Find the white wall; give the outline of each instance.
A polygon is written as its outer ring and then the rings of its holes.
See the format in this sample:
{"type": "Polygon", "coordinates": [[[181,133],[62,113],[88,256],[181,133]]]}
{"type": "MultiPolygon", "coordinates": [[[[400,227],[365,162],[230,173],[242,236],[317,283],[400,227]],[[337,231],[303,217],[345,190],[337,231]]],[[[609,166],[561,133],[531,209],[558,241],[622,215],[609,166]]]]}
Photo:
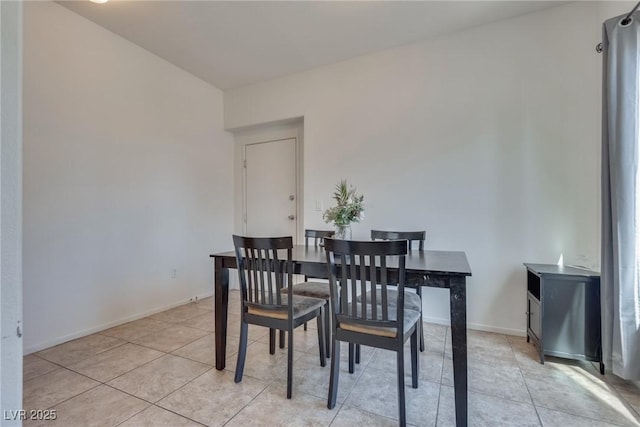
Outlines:
{"type": "MultiPolygon", "coordinates": [[[[304,116],[304,226],[309,228],[325,226],[314,202],[321,199],[327,207],[334,184],[345,177],[365,195],[366,219],[353,227],[354,237],[367,239],[370,229],[427,229],[427,249],[465,250],[474,274],[468,281],[468,323],[473,328],[520,334],[525,330],[525,272],[522,262],[556,263],[561,253],[566,261],[597,267],[599,263],[600,56],[593,49],[600,40],[601,22],[599,4],[579,2],[320,68],[260,84],[225,92],[225,125],[227,129],[304,116]]],[[[448,292],[436,289],[425,289],[425,315],[428,320],[448,322],[448,292]]]]}
{"type": "Polygon", "coordinates": [[[233,224],[233,141],[231,135],[222,130],[223,96],[219,90],[53,2],[25,2],[24,97],[24,313],[26,353],[90,332],[212,292],[212,266],[208,254],[230,249],[233,224]],[[177,269],[177,278],[171,279],[171,269],[177,269]]]}
{"type": "Polygon", "coordinates": [[[20,335],[22,314],[22,228],[21,207],[22,135],[21,128],[22,110],[21,97],[22,67],[22,2],[6,2],[0,2],[0,164],[0,274],[1,278],[0,301],[0,320],[1,328],[0,351],[0,406],[3,410],[3,416],[0,420],[0,426],[20,426],[21,421],[5,414],[15,411],[22,408],[22,339],[20,335]]]}

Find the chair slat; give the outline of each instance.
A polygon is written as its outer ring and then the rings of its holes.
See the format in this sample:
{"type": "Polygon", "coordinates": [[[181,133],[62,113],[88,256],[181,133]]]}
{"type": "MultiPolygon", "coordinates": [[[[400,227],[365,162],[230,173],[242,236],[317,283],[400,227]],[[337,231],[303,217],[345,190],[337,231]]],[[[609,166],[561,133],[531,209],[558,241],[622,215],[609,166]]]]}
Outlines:
{"type": "MultiPolygon", "coordinates": [[[[388,307],[389,303],[388,298],[388,283],[386,283],[382,278],[381,280],[381,294],[382,306],[386,308],[383,312],[382,316],[383,320],[388,320],[388,307]]],[[[386,275],[386,268],[385,271],[381,273],[381,277],[386,275]]]]}
{"type": "Polygon", "coordinates": [[[380,283],[383,290],[383,301],[385,301],[384,306],[385,310],[383,312],[383,320],[389,320],[388,300],[388,296],[387,289],[389,284],[388,279],[386,265],[386,257],[380,257],[380,283]]]}
{"type": "MultiPolygon", "coordinates": [[[[371,297],[372,315],[373,318],[378,318],[378,287],[376,282],[373,280],[369,283],[371,283],[371,288],[370,293],[371,297]]],[[[375,264],[375,257],[369,256],[369,265],[375,264]]],[[[362,298],[364,302],[367,298],[362,298]]],[[[367,294],[362,294],[365,295],[367,294]]]]}
{"type": "Polygon", "coordinates": [[[259,283],[258,276],[259,266],[257,265],[258,261],[258,257],[256,255],[256,250],[251,248],[250,252],[251,266],[253,274],[254,300],[255,304],[260,302],[259,297],[259,283]]]}
{"type": "Polygon", "coordinates": [[[340,254],[341,266],[341,297],[342,313],[347,314],[348,312],[348,288],[349,290],[347,279],[348,275],[347,274],[347,262],[345,254],[340,254]]]}
{"type": "MultiPolygon", "coordinates": [[[[359,255],[358,258],[360,266],[360,295],[366,295],[367,291],[366,268],[366,260],[364,255],[359,255]]],[[[367,305],[366,299],[362,298],[361,301],[361,311],[364,312],[366,311],[367,305]]],[[[354,295],[355,300],[356,299],[354,295]]]]}
{"type": "MultiPolygon", "coordinates": [[[[266,291],[266,294],[269,295],[269,300],[273,297],[273,293],[269,286],[267,286],[267,273],[269,266],[265,258],[267,251],[261,248],[259,256],[260,258],[258,261],[260,265],[260,286],[263,291],[266,291]]],[[[268,302],[264,300],[262,301],[265,305],[268,302]]]]}
{"type": "Polygon", "coordinates": [[[399,264],[399,294],[405,295],[404,294],[404,285],[405,281],[406,273],[405,269],[406,261],[405,257],[402,257],[398,260],[399,264]]]}
{"type": "MultiPolygon", "coordinates": [[[[293,296],[292,292],[293,286],[293,264],[291,262],[282,265],[283,279],[287,278],[286,279],[286,285],[288,293],[288,301],[292,301],[293,296]]],[[[287,250],[287,257],[290,261],[292,258],[292,249],[290,246],[287,250]]],[[[289,315],[293,317],[293,305],[289,302],[289,315]]]]}
{"type": "Polygon", "coordinates": [[[268,271],[267,276],[268,299],[267,302],[269,304],[274,304],[273,293],[273,282],[272,278],[273,274],[270,272],[274,270],[273,266],[274,266],[272,258],[270,251],[265,251],[265,255],[266,261],[268,265],[267,270],[268,271]]]}
{"type": "Polygon", "coordinates": [[[356,256],[351,256],[349,266],[350,273],[351,293],[350,297],[351,301],[351,316],[358,317],[357,312],[358,314],[357,305],[357,297],[356,299],[357,290],[356,256]]]}

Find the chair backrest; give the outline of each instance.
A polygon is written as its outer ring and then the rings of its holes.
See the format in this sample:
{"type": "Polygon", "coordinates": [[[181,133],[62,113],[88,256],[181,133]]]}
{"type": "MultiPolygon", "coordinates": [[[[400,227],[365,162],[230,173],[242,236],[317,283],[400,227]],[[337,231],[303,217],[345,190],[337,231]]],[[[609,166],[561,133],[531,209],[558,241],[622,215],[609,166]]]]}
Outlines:
{"type": "Polygon", "coordinates": [[[292,255],[293,242],[291,237],[246,237],[233,235],[234,244],[239,276],[242,302],[242,314],[250,307],[267,310],[289,311],[292,316],[293,305],[285,303],[292,300],[291,292],[293,280],[292,255]],[[283,305],[281,289],[288,288],[288,299],[283,305]]]}
{"type": "Polygon", "coordinates": [[[313,238],[313,243],[316,248],[322,243],[324,238],[330,237],[334,237],[335,231],[333,230],[319,230],[305,229],[305,246],[309,247],[309,240],[313,238]]]}
{"type": "Polygon", "coordinates": [[[407,240],[409,244],[408,248],[411,252],[413,245],[411,244],[415,241],[419,242],[418,247],[420,251],[424,251],[424,242],[426,238],[426,231],[391,231],[375,230],[371,230],[371,240],[407,240]]]}
{"type": "Polygon", "coordinates": [[[371,327],[398,328],[397,335],[402,335],[402,329],[398,327],[398,318],[401,326],[404,313],[404,300],[405,260],[408,244],[407,240],[365,241],[334,240],[328,237],[325,241],[326,257],[330,272],[331,307],[336,327],[343,322],[371,327]],[[397,283],[397,297],[395,308],[389,304],[388,289],[390,283],[397,283]],[[368,292],[371,298],[362,298],[358,301],[357,295],[366,295],[368,292]]]}

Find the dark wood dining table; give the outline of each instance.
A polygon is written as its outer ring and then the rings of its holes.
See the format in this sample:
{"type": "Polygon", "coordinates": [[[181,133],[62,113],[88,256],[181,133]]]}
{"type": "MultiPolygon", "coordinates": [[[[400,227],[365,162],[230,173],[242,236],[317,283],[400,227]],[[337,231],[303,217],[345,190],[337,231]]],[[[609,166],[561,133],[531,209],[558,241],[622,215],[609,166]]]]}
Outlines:
{"type": "MultiPolygon", "coordinates": [[[[465,253],[456,251],[411,251],[406,258],[406,286],[411,287],[425,286],[450,289],[450,309],[456,426],[467,426],[467,341],[466,318],[466,278],[471,275],[471,270],[465,253]]],[[[215,331],[215,365],[217,370],[223,370],[225,366],[229,279],[229,269],[238,269],[234,250],[210,255],[214,260],[215,331]]],[[[323,248],[309,247],[302,245],[295,245],[292,256],[294,273],[317,278],[328,278],[328,271],[326,260],[326,254],[323,248]]],[[[387,267],[393,271],[393,264],[387,267]]]]}

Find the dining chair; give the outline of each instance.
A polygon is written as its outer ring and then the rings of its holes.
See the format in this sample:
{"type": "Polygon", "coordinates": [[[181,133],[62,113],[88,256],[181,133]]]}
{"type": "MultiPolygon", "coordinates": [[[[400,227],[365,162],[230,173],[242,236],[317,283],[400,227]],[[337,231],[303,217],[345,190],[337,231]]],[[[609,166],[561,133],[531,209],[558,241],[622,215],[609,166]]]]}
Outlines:
{"type": "MultiPolygon", "coordinates": [[[[371,230],[371,240],[408,240],[408,252],[411,253],[414,246],[413,242],[417,242],[419,252],[423,252],[426,235],[426,231],[395,231],[371,230]]],[[[422,312],[422,296],[421,287],[416,287],[415,293],[407,291],[405,297],[405,307],[421,312],[420,325],[420,350],[422,353],[425,349],[422,312]]],[[[356,350],[356,361],[359,361],[359,347],[356,350]]],[[[398,291],[391,289],[391,299],[393,300],[393,294],[398,291]]]]}
{"type": "Polygon", "coordinates": [[[313,239],[313,245],[317,248],[323,245],[324,238],[331,237],[335,235],[335,230],[321,230],[305,229],[305,246],[309,248],[309,243],[310,239],[313,239]]]}
{"type": "MultiPolygon", "coordinates": [[[[330,294],[328,282],[310,281],[308,276],[305,276],[305,281],[294,285],[293,288],[293,294],[308,297],[320,298],[326,301],[325,312],[329,312],[329,305],[330,294]]],[[[305,229],[305,247],[308,247],[311,239],[314,247],[318,248],[322,245],[325,238],[332,237],[336,232],[332,230],[319,230],[305,229]]],[[[325,316],[325,333],[326,353],[330,354],[330,321],[329,316],[325,316]]],[[[280,345],[282,348],[283,340],[281,335],[280,345]]]]}
{"type": "Polygon", "coordinates": [[[248,324],[266,327],[270,329],[270,353],[274,352],[275,330],[287,331],[288,341],[287,397],[290,400],[292,393],[293,354],[293,332],[295,328],[310,320],[317,319],[317,325],[320,365],[326,366],[323,319],[326,302],[322,299],[294,295],[292,286],[293,276],[292,250],[293,246],[292,237],[257,238],[234,235],[233,238],[240,282],[241,298],[241,322],[240,337],[235,376],[236,384],[242,380],[247,350],[248,324]],[[281,253],[286,253],[286,258],[280,258],[281,253]]]}
{"type": "Polygon", "coordinates": [[[406,240],[372,241],[356,241],[325,239],[327,263],[329,267],[331,301],[330,308],[332,320],[332,347],[330,380],[328,398],[328,409],[335,408],[339,379],[340,347],[339,342],[368,346],[395,351],[397,356],[397,382],[400,426],[406,425],[404,377],[404,345],[409,338],[411,345],[412,388],[418,388],[418,325],[420,313],[405,307],[405,295],[404,291],[406,254],[408,244],[406,240]],[[392,299],[389,292],[392,283],[397,284],[397,291],[392,299]],[[371,294],[371,301],[357,299],[358,294],[371,294]]]}

